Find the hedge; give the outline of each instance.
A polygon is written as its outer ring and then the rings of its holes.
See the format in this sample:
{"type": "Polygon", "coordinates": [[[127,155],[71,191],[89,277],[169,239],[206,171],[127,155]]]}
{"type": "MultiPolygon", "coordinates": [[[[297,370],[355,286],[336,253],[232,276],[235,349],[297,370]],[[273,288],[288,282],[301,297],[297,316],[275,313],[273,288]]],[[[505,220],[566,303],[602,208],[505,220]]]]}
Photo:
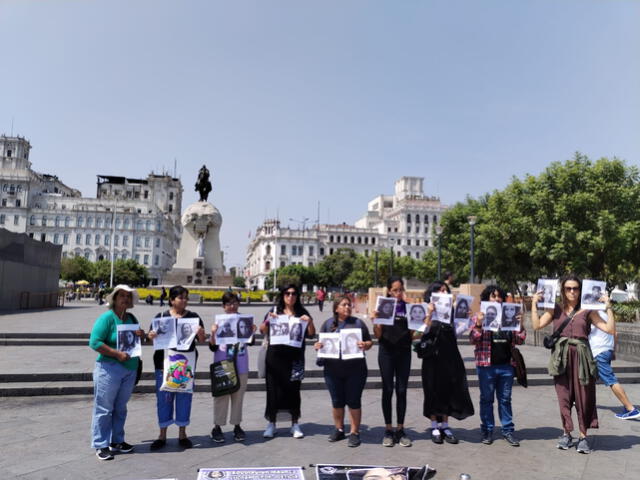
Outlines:
{"type": "MultiPolygon", "coordinates": [[[[207,290],[189,289],[189,294],[197,294],[202,296],[203,300],[208,301],[221,301],[223,294],[228,290],[207,290]]],[[[138,288],[137,290],[140,297],[143,301],[150,294],[154,300],[159,300],[161,292],[161,289],[138,288]]],[[[248,295],[251,301],[261,302],[266,291],[262,290],[257,291],[241,292],[243,301],[246,301],[248,295]]]]}

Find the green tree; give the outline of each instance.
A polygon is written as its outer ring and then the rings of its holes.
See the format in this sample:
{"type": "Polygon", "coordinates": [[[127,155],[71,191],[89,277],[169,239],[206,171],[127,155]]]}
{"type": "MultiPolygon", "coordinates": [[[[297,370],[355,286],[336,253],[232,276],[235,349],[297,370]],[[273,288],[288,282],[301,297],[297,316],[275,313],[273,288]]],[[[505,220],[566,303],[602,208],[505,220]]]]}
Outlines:
{"type": "Polygon", "coordinates": [[[233,279],[233,286],[243,288],[245,288],[246,284],[244,277],[236,276],[233,279]]]}
{"type": "Polygon", "coordinates": [[[75,256],[77,257],[63,258],[61,262],[61,268],[60,275],[62,279],[75,282],[81,280],[92,281],[94,278],[94,266],[92,262],[81,256],[75,256]]]}
{"type": "Polygon", "coordinates": [[[355,261],[358,256],[352,249],[339,249],[331,255],[325,257],[322,261],[318,263],[315,270],[317,274],[317,284],[327,287],[337,287],[342,288],[346,279],[351,274],[355,261]]]}

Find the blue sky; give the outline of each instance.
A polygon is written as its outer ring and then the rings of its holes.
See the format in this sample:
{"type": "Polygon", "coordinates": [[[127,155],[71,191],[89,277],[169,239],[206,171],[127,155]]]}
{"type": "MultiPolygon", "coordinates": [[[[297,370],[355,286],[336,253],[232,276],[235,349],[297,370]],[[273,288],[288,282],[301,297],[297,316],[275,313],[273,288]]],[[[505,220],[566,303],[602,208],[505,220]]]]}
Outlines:
{"type": "Polygon", "coordinates": [[[289,218],[315,220],[319,200],[321,223],[353,222],[365,213],[366,202],[380,193],[392,193],[394,180],[404,175],[424,176],[426,194],[437,195],[447,204],[504,187],[513,175],[537,174],[553,161],[564,161],[578,150],[593,158],[616,156],[638,166],[640,159],[640,2],[575,0],[309,1],[204,1],[147,0],[60,1],[0,0],[0,40],[3,68],[0,77],[0,132],[21,134],[31,140],[34,169],[56,175],[88,196],[95,196],[96,173],[144,178],[150,171],[173,170],[174,158],[185,188],[183,207],[197,199],[193,187],[199,167],[205,162],[214,175],[212,201],[223,214],[221,242],[229,255],[228,267],[244,263],[248,233],[277,212],[286,225],[289,218]]]}

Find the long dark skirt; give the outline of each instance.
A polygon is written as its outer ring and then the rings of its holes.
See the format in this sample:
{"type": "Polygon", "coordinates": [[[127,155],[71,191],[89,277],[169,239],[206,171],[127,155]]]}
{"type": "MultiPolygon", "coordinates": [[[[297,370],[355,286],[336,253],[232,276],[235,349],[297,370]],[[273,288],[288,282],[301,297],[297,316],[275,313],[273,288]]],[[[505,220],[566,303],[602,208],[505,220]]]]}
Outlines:
{"type": "Polygon", "coordinates": [[[464,363],[460,354],[452,327],[434,322],[433,334],[437,336],[437,355],[422,360],[422,379],[424,398],[423,413],[425,417],[444,415],[453,417],[459,420],[466,418],[474,414],[474,407],[470,396],[464,363]]]}
{"type": "Polygon", "coordinates": [[[302,349],[283,345],[269,345],[266,357],[266,381],[267,399],[265,413],[265,418],[271,422],[275,422],[278,413],[283,412],[289,413],[294,421],[297,421],[301,415],[301,410],[300,381],[291,381],[292,365],[294,361],[300,359],[304,353],[302,349]]]}

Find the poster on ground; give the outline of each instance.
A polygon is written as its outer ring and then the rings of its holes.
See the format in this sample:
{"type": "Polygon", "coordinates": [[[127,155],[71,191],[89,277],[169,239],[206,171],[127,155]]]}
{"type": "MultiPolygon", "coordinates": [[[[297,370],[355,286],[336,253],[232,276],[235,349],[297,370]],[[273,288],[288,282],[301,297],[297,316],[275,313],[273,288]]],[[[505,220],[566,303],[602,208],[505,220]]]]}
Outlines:
{"type": "Polygon", "coordinates": [[[426,480],[431,478],[436,474],[436,470],[427,465],[420,467],[394,466],[356,465],[324,464],[316,464],[316,480],[426,480]]]}
{"type": "Polygon", "coordinates": [[[197,480],[223,479],[228,480],[257,480],[261,479],[268,480],[304,480],[304,475],[301,467],[276,467],[254,468],[249,467],[247,468],[199,468],[197,480]]]}

